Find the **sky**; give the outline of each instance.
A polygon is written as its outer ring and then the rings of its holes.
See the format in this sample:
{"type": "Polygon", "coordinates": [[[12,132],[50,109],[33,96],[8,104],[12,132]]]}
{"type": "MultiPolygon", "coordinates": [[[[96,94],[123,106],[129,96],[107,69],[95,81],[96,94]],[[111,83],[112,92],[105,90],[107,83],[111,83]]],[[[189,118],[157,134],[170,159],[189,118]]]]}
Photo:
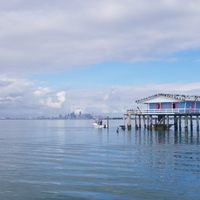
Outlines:
{"type": "Polygon", "coordinates": [[[46,115],[50,116],[72,112],[112,114],[122,113],[131,108],[135,107],[135,100],[158,93],[189,94],[200,95],[200,14],[200,0],[139,0],[103,0],[99,1],[91,0],[61,0],[57,1],[49,0],[14,0],[6,1],[0,0],[0,111],[1,117],[16,116],[39,116],[46,115]]]}

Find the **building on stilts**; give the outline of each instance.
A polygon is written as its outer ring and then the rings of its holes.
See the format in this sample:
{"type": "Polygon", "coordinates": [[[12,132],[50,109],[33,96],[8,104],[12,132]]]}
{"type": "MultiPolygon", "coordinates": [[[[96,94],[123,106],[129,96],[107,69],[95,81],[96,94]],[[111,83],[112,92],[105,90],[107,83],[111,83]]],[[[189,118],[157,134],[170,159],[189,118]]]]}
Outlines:
{"type": "Polygon", "coordinates": [[[194,126],[194,121],[196,126],[197,130],[199,130],[200,106],[200,96],[192,95],[167,94],[166,94],[160,93],[155,95],[140,99],[136,101],[137,105],[137,109],[129,109],[125,115],[127,120],[127,128],[130,130],[132,126],[131,120],[134,120],[135,128],[138,129],[142,127],[149,129],[170,129],[173,125],[175,131],[182,129],[182,125],[187,131],[189,127],[192,130],[194,126]]]}

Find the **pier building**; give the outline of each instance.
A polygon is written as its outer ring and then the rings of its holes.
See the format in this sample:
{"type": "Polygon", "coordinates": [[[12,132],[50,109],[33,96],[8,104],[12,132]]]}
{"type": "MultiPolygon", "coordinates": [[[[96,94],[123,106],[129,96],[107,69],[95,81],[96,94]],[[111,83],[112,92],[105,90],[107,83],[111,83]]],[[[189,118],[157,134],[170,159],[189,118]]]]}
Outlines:
{"type": "Polygon", "coordinates": [[[181,130],[183,123],[186,130],[188,129],[189,125],[192,130],[193,128],[194,120],[197,130],[199,130],[200,106],[200,96],[190,95],[168,94],[159,93],[155,95],[140,99],[136,101],[137,105],[137,109],[127,110],[125,117],[127,120],[127,128],[131,130],[132,124],[132,119],[134,119],[136,129],[137,128],[141,128],[143,120],[143,127],[150,129],[156,128],[154,129],[168,129],[173,126],[175,130],[181,130]],[[146,109],[141,109],[141,104],[145,105],[146,109]]]}

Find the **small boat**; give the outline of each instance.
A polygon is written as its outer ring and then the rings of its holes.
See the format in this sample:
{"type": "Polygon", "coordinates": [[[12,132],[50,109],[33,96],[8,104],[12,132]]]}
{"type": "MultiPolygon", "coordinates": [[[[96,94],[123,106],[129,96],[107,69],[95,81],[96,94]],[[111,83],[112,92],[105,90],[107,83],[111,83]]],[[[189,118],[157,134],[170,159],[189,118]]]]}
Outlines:
{"type": "Polygon", "coordinates": [[[97,128],[107,128],[107,125],[102,123],[104,122],[101,120],[96,120],[93,124],[94,127],[97,128]]]}

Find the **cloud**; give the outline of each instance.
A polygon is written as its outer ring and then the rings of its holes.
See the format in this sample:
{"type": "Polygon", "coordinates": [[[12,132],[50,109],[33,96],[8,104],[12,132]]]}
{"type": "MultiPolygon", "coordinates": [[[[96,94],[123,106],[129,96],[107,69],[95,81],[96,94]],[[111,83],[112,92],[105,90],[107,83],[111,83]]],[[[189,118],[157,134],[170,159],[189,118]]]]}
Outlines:
{"type": "Polygon", "coordinates": [[[160,93],[185,94],[194,95],[198,95],[200,92],[200,82],[194,83],[174,83],[168,84],[170,83],[164,84],[144,84],[132,86],[117,86],[111,87],[109,86],[104,88],[94,89],[70,89],[66,90],[67,96],[66,102],[67,107],[66,111],[74,111],[78,109],[83,112],[98,113],[110,114],[117,113],[124,113],[128,109],[134,108],[138,105],[134,104],[136,100],[142,98],[155,94],[160,93]]]}
{"type": "Polygon", "coordinates": [[[34,91],[34,95],[37,97],[43,96],[49,93],[50,91],[50,89],[46,87],[39,87],[34,91]]]}
{"type": "Polygon", "coordinates": [[[197,95],[200,94],[200,82],[190,83],[178,83],[156,84],[143,84],[131,86],[108,86],[103,88],[77,89],[68,88],[60,90],[56,90],[50,87],[42,87],[39,83],[23,79],[10,78],[0,76],[0,117],[13,116],[24,116],[28,117],[35,116],[56,116],[60,114],[64,115],[71,112],[77,112],[99,114],[101,113],[107,115],[124,113],[127,109],[136,108],[135,100],[149,96],[158,93],[164,93],[197,95]]]}
{"type": "Polygon", "coordinates": [[[66,93],[63,91],[56,93],[56,98],[54,99],[51,97],[49,97],[45,99],[40,100],[40,103],[45,106],[47,106],[51,108],[61,108],[66,99],[66,93]]]}
{"type": "Polygon", "coordinates": [[[27,1],[23,0],[11,0],[8,2],[4,1],[0,1],[0,66],[0,71],[6,73],[13,73],[63,70],[74,67],[99,63],[112,60],[135,61],[161,59],[169,56],[176,52],[198,48],[200,48],[200,40],[199,36],[200,28],[199,24],[200,18],[200,2],[195,0],[166,0],[158,1],[154,0],[150,1],[146,0],[104,0],[100,1],[86,0],[72,0],[74,1],[64,0],[57,1],[49,0],[31,0],[27,1]]]}
{"type": "Polygon", "coordinates": [[[0,80],[0,117],[9,116],[36,116],[46,114],[53,114],[59,111],[65,101],[65,91],[56,91],[52,89],[44,87],[38,86],[32,81],[22,79],[2,77],[1,75],[0,80]]]}

